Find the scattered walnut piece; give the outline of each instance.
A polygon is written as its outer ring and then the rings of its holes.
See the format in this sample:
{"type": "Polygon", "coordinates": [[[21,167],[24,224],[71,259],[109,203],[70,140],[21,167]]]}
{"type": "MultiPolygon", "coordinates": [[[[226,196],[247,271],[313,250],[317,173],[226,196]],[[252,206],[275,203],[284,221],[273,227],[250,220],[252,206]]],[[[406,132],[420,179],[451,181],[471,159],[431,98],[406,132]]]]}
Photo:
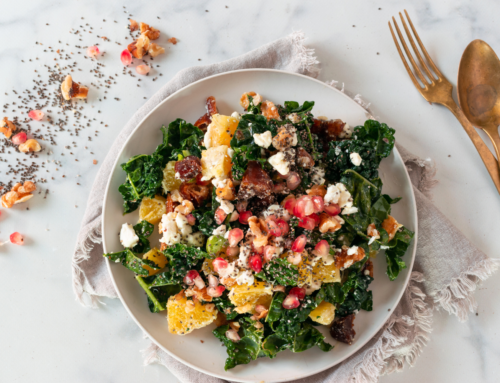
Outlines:
{"type": "Polygon", "coordinates": [[[155,43],[151,43],[149,47],[148,53],[149,53],[151,57],[155,57],[161,54],[165,53],[165,49],[157,44],[155,43]]]}
{"type": "Polygon", "coordinates": [[[72,86],[72,98],[83,98],[81,99],[87,98],[88,92],[88,88],[84,86],[79,86],[81,85],[73,81],[72,86]]]}
{"type": "Polygon", "coordinates": [[[3,120],[0,120],[0,133],[3,133],[6,138],[11,138],[12,134],[17,128],[15,124],[13,122],[9,121],[7,117],[4,117],[3,120]]]}
{"type": "Polygon", "coordinates": [[[130,23],[130,31],[134,31],[138,29],[139,28],[138,24],[135,20],[131,19],[129,19],[130,23]]]}
{"type": "Polygon", "coordinates": [[[36,189],[36,185],[30,181],[25,181],[24,184],[18,183],[15,184],[10,191],[5,194],[1,197],[1,203],[2,207],[7,208],[11,208],[15,204],[24,202],[28,200],[33,197],[32,191],[33,193],[36,189]]]}
{"type": "Polygon", "coordinates": [[[94,159],[93,162],[94,166],[95,165],[99,162],[98,161],[94,159]]]}
{"type": "Polygon", "coordinates": [[[18,147],[19,151],[24,153],[33,152],[38,152],[42,149],[40,145],[36,139],[29,139],[24,143],[19,145],[18,147]]]}
{"type": "Polygon", "coordinates": [[[82,86],[78,83],[73,81],[71,75],[67,75],[65,79],[61,84],[61,92],[64,99],[68,101],[74,98],[87,98],[88,92],[88,87],[82,86]]]}
{"type": "Polygon", "coordinates": [[[173,44],[174,45],[178,44],[177,43],[177,39],[174,37],[170,37],[172,38],[168,39],[168,42],[173,44]]]}

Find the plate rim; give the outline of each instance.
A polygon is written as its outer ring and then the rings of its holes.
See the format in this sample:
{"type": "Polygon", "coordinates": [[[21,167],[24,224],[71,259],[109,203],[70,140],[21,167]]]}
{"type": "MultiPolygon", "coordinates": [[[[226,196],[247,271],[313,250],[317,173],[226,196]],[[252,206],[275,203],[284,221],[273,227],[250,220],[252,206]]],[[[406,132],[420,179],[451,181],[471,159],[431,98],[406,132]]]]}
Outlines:
{"type": "MultiPolygon", "coordinates": [[[[103,199],[103,208],[101,218],[101,223],[102,241],[104,253],[107,253],[105,237],[106,233],[104,222],[104,218],[106,215],[106,202],[110,189],[111,179],[115,169],[118,165],[119,159],[134,134],[141,128],[148,118],[168,101],[179,93],[197,85],[202,82],[215,78],[243,72],[267,72],[276,73],[299,77],[322,85],[336,92],[346,98],[353,103],[365,113],[369,112],[352,98],[340,90],[312,77],[297,73],[274,69],[262,68],[248,68],[243,69],[228,71],[202,78],[183,87],[174,92],[163,100],[155,107],[146,114],[131,132],[116,157],[111,168],[111,172],[108,178],[103,199]]],[[[357,348],[349,352],[343,357],[333,364],[317,370],[296,376],[294,379],[303,379],[321,372],[338,365],[363,348],[380,330],[387,322],[400,302],[403,295],[406,290],[410,280],[416,255],[416,251],[418,242],[418,213],[415,195],[407,167],[403,166],[405,171],[406,179],[410,187],[414,210],[414,223],[415,232],[413,240],[414,244],[410,263],[407,267],[409,270],[401,290],[393,306],[385,315],[381,326],[376,329],[373,336],[361,343],[357,344],[357,348]]],[[[105,257],[105,261],[114,287],[121,302],[130,316],[143,332],[149,337],[151,341],[170,356],[187,366],[211,376],[228,380],[227,376],[221,375],[208,371],[189,362],[175,355],[167,349],[154,341],[154,337],[145,329],[130,310],[117,286],[115,279],[110,267],[111,263],[109,259],[105,257]]],[[[232,381],[243,382],[252,382],[256,379],[250,380],[245,378],[240,380],[237,375],[230,378],[232,381]]],[[[404,165],[404,161],[395,144],[393,152],[404,165]]],[[[284,382],[288,380],[277,380],[276,382],[284,382]]],[[[155,96],[153,95],[148,100],[155,96]]]]}

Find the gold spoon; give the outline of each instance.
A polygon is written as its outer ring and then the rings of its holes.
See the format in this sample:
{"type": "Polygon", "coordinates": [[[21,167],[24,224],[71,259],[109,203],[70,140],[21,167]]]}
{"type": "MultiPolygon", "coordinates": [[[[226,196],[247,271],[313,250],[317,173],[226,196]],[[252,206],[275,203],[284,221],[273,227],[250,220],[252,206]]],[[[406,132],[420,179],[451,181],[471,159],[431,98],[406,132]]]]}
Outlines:
{"type": "Polygon", "coordinates": [[[485,42],[479,39],[473,41],[468,45],[463,54],[460,62],[457,88],[458,98],[460,106],[468,120],[475,126],[484,130],[491,140],[495,149],[497,157],[497,161],[500,161],[500,137],[498,131],[498,127],[500,124],[500,61],[491,47],[485,42]]]}

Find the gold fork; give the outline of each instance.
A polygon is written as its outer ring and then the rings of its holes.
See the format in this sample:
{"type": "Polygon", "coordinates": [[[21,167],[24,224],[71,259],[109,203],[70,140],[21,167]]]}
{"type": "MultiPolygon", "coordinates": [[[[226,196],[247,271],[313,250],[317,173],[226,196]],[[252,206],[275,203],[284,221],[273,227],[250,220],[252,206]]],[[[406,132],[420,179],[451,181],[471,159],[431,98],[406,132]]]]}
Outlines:
{"type": "Polygon", "coordinates": [[[407,45],[394,17],[392,19],[401,43],[413,69],[411,69],[401,49],[390,22],[388,24],[396,46],[402,61],[413,83],[424,99],[431,103],[438,103],[448,108],[455,116],[461,124],[475,146],[489,173],[499,193],[500,193],[500,172],[497,161],[474,128],[465,116],[460,108],[452,98],[452,92],[453,86],[441,73],[430,57],[417,33],[409,16],[406,10],[404,10],[408,22],[422,52],[428,64],[423,59],[417,47],[405,21],[402,14],[399,14],[408,39],[415,55],[421,67],[427,76],[422,73],[407,45]]]}

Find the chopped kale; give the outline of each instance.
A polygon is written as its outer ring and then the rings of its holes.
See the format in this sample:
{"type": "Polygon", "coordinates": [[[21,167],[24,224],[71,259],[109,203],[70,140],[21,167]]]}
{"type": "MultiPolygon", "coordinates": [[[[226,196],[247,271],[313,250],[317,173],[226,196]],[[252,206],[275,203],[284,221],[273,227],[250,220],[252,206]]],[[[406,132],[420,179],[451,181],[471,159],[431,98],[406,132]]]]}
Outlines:
{"type": "Polygon", "coordinates": [[[153,285],[156,286],[172,284],[183,284],[183,279],[187,272],[192,269],[199,269],[203,259],[207,258],[208,254],[200,249],[182,244],[176,244],[167,248],[162,252],[167,258],[169,262],[168,263],[167,270],[159,274],[153,285]]]}
{"type": "Polygon", "coordinates": [[[108,258],[114,262],[121,262],[123,266],[127,268],[140,276],[149,276],[149,271],[142,266],[147,266],[155,270],[161,269],[152,261],[140,258],[129,249],[124,250],[119,252],[103,254],[105,255],[103,256],[108,258]]]}
{"type": "Polygon", "coordinates": [[[387,264],[387,274],[391,281],[395,280],[399,274],[402,269],[406,268],[406,265],[402,258],[405,254],[414,235],[415,234],[406,228],[402,228],[396,233],[394,238],[386,245],[390,247],[385,252],[387,264]]]}
{"type": "Polygon", "coordinates": [[[212,299],[212,303],[214,303],[218,310],[225,315],[227,320],[231,320],[235,319],[238,315],[238,314],[234,309],[235,306],[233,305],[227,296],[228,294],[226,289],[221,297],[217,297],[212,299]]]}
{"type": "Polygon", "coordinates": [[[135,253],[146,253],[151,249],[148,237],[152,234],[155,226],[145,220],[143,220],[137,224],[133,226],[134,231],[139,238],[139,243],[131,249],[135,253]]]}
{"type": "Polygon", "coordinates": [[[143,288],[147,295],[148,301],[148,305],[151,312],[156,313],[162,311],[166,309],[166,305],[169,297],[178,293],[183,289],[180,285],[167,285],[158,287],[153,285],[158,276],[144,277],[137,276],[136,278],[141,287],[143,288]]]}
{"type": "Polygon", "coordinates": [[[157,148],[155,153],[156,153],[162,156],[162,168],[171,160],[177,160],[179,154],[186,150],[190,152],[190,154],[201,158],[201,150],[199,143],[203,137],[204,133],[198,128],[182,119],[177,119],[169,124],[168,127],[162,127],[163,141],[157,148]]]}
{"type": "Polygon", "coordinates": [[[297,266],[293,265],[283,258],[276,257],[264,266],[261,272],[266,278],[261,278],[271,283],[286,286],[296,286],[298,278],[298,270],[297,266]]]}

